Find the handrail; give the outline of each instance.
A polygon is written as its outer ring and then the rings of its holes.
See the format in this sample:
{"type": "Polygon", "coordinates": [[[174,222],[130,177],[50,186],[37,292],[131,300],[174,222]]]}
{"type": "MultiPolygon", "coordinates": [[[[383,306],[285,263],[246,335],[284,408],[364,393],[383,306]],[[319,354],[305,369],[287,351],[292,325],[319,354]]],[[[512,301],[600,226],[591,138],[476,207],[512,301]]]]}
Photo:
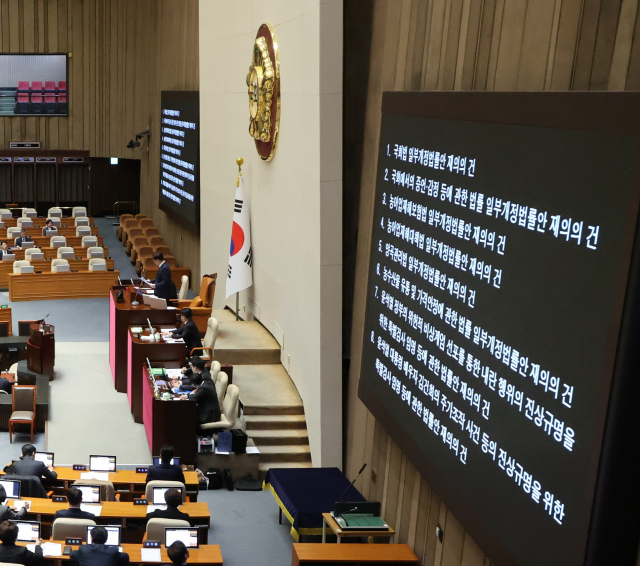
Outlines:
{"type": "Polygon", "coordinates": [[[116,201],[114,204],[114,216],[120,216],[116,213],[119,211],[118,207],[123,204],[128,204],[133,205],[133,209],[135,213],[136,209],[139,213],[139,202],[133,201],[116,201]]]}

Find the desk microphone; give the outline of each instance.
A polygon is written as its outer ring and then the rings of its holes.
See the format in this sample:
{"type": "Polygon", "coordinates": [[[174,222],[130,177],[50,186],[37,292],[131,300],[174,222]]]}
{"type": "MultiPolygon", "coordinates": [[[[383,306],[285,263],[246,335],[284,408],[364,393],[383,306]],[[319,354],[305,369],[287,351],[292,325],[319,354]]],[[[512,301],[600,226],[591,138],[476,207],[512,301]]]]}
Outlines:
{"type": "Polygon", "coordinates": [[[343,502],[344,498],[349,490],[354,484],[366,467],[368,463],[364,463],[357,475],[356,477],[347,488],[342,495],[339,502],[343,502]]]}
{"type": "Polygon", "coordinates": [[[131,302],[132,307],[133,306],[137,306],[140,304],[137,300],[137,297],[139,293],[139,288],[137,288],[133,287],[136,289],[136,292],[134,296],[134,301],[131,302]]]}
{"type": "Polygon", "coordinates": [[[49,314],[47,314],[44,318],[38,321],[41,325],[45,323],[46,318],[48,318],[49,314]]]}

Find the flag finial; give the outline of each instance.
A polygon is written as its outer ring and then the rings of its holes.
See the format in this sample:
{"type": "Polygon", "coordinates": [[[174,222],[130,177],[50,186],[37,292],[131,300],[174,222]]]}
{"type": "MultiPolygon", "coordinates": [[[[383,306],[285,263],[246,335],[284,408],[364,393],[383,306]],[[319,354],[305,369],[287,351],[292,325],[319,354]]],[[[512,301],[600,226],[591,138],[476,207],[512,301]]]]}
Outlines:
{"type": "Polygon", "coordinates": [[[239,185],[239,177],[242,175],[241,170],[241,166],[243,165],[244,161],[242,157],[238,157],[236,161],[237,164],[239,169],[236,186],[238,187],[239,185]]]}

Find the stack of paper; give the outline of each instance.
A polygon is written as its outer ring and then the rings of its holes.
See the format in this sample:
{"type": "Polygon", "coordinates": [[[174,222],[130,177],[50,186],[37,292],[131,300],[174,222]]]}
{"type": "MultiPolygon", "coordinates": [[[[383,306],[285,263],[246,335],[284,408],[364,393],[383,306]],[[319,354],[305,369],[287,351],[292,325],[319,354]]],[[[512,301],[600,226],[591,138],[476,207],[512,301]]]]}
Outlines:
{"type": "Polygon", "coordinates": [[[31,503],[31,501],[27,500],[11,500],[11,503],[9,503],[9,506],[12,506],[16,508],[16,509],[20,509],[24,507],[29,507],[31,503]]]}
{"type": "Polygon", "coordinates": [[[168,506],[164,505],[157,505],[151,504],[147,506],[147,514],[152,512],[156,510],[166,510],[168,506]]]}
{"type": "Polygon", "coordinates": [[[107,481],[109,480],[109,476],[108,472],[82,472],[80,475],[80,479],[90,479],[107,481]]]}
{"type": "Polygon", "coordinates": [[[161,550],[158,548],[141,548],[141,562],[161,562],[161,550]]]}
{"type": "MultiPolygon", "coordinates": [[[[58,556],[62,556],[62,544],[49,542],[45,542],[40,546],[42,546],[43,556],[48,557],[58,556]]],[[[36,543],[27,544],[27,549],[31,551],[31,552],[35,552],[36,543]]]]}
{"type": "Polygon", "coordinates": [[[102,506],[101,505],[89,504],[81,503],[80,507],[82,511],[88,512],[93,514],[97,517],[101,515],[102,506]]]}
{"type": "Polygon", "coordinates": [[[183,343],[184,345],[184,340],[182,339],[174,339],[167,337],[165,339],[166,343],[183,343]]]}

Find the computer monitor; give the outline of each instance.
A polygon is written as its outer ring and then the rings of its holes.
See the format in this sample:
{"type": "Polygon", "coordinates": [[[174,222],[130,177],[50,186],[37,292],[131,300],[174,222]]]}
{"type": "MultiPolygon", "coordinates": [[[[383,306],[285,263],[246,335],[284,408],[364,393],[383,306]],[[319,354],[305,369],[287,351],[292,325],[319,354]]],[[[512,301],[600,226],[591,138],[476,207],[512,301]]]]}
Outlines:
{"type": "MultiPolygon", "coordinates": [[[[165,505],[166,503],[164,496],[165,492],[169,489],[173,489],[170,487],[153,487],[153,505],[165,505]]],[[[178,487],[174,489],[177,489],[180,493],[181,497],[183,496],[182,491],[182,487],[178,487]]]]}
{"type": "Polygon", "coordinates": [[[82,495],[82,502],[92,504],[100,503],[101,500],[100,487],[99,485],[83,485],[75,484],[72,486],[77,488],[81,491],[82,495]]]}
{"type": "Polygon", "coordinates": [[[0,480],[0,484],[4,487],[6,494],[7,498],[12,499],[18,499],[20,496],[20,480],[6,480],[2,479],[4,480],[0,480]]]}
{"type": "Polygon", "coordinates": [[[62,251],[64,252],[60,252],[60,259],[73,260],[75,257],[75,255],[73,251],[62,251]]]}
{"type": "Polygon", "coordinates": [[[53,236],[58,235],[58,231],[56,228],[50,229],[49,228],[45,230],[45,236],[53,236]]]}
{"type": "Polygon", "coordinates": [[[104,258],[104,251],[102,250],[92,250],[90,253],[90,257],[93,258],[104,258]]]}
{"type": "Polygon", "coordinates": [[[34,460],[43,462],[47,467],[54,467],[54,453],[48,452],[37,452],[34,456],[34,460]]]}
{"type": "Polygon", "coordinates": [[[18,536],[17,540],[24,542],[34,542],[41,537],[41,522],[23,521],[14,521],[18,527],[18,536]]]}
{"type": "MultiPolygon", "coordinates": [[[[175,465],[180,465],[180,457],[174,457],[173,459],[172,457],[170,464],[175,465]]],[[[159,465],[161,462],[161,457],[157,456],[153,456],[153,465],[159,465]]]]}
{"type": "Polygon", "coordinates": [[[30,260],[32,261],[43,260],[44,258],[44,253],[42,252],[35,252],[30,255],[30,260]]]}
{"type": "MultiPolygon", "coordinates": [[[[108,538],[105,545],[110,546],[114,546],[119,547],[121,544],[121,526],[112,526],[102,525],[107,531],[108,538]]],[[[91,533],[94,528],[99,525],[87,525],[87,543],[90,544],[91,542],[91,533]]]]}
{"type": "Polygon", "coordinates": [[[23,241],[21,245],[21,246],[23,249],[27,249],[31,248],[35,246],[35,243],[32,241],[23,241]]]}
{"type": "Polygon", "coordinates": [[[176,541],[182,541],[187,548],[199,548],[198,535],[198,528],[184,527],[167,527],[165,530],[165,547],[168,547],[176,541]]]}
{"type": "Polygon", "coordinates": [[[34,266],[32,265],[28,265],[30,266],[20,266],[20,273],[23,274],[30,274],[34,273],[34,266]]]}
{"type": "Polygon", "coordinates": [[[3,254],[2,256],[2,260],[5,261],[11,261],[11,262],[15,261],[16,256],[14,255],[16,254],[3,254]]]}
{"type": "Polygon", "coordinates": [[[116,472],[116,456],[90,455],[90,462],[89,466],[91,471],[106,472],[116,472]]]}

